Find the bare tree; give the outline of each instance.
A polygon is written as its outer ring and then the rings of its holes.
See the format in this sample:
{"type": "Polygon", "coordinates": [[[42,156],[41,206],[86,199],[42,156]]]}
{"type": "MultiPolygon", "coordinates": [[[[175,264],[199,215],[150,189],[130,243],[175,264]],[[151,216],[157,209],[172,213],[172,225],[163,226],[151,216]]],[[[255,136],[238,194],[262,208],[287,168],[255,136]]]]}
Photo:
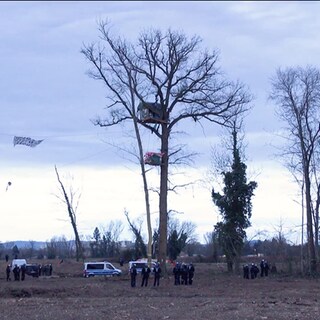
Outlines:
{"type": "Polygon", "coordinates": [[[61,201],[65,203],[67,207],[68,213],[73,230],[74,231],[76,248],[76,258],[78,262],[80,258],[83,258],[83,250],[81,241],[77,228],[76,218],[77,204],[74,204],[75,198],[75,194],[72,189],[70,190],[69,194],[68,194],[64,185],[61,180],[56,166],[55,165],[55,170],[57,178],[58,181],[61,189],[62,197],[58,197],[61,201]]]}
{"type": "Polygon", "coordinates": [[[272,80],[272,91],[269,97],[275,101],[278,106],[278,117],[286,123],[286,133],[285,137],[287,144],[284,152],[281,153],[285,161],[287,167],[294,176],[304,191],[307,226],[308,258],[309,270],[312,274],[317,271],[317,252],[319,233],[319,213],[320,191],[319,168],[318,164],[320,159],[320,114],[319,110],[320,94],[320,71],[314,67],[309,66],[305,68],[299,67],[294,68],[278,69],[272,80]],[[296,178],[300,175],[300,179],[296,178]]]}
{"type": "MultiPolygon", "coordinates": [[[[226,125],[227,120],[244,111],[252,98],[242,83],[232,83],[224,78],[217,65],[218,53],[214,51],[210,53],[201,47],[201,39],[196,36],[189,38],[182,33],[176,32],[169,29],[164,34],[159,30],[149,30],[141,33],[135,45],[120,38],[116,38],[111,35],[108,23],[102,21],[99,26],[102,43],[85,46],[82,52],[93,65],[90,75],[95,79],[103,81],[108,89],[108,107],[109,113],[106,119],[97,119],[96,124],[103,126],[113,126],[128,120],[132,120],[136,130],[138,124],[148,129],[158,138],[161,157],[160,168],[159,217],[159,260],[164,271],[166,268],[168,206],[167,195],[170,188],[168,179],[170,158],[177,156],[179,150],[173,150],[169,142],[175,128],[183,121],[189,119],[193,120],[200,124],[204,120],[220,125],[226,125]],[[137,111],[155,114],[151,121],[143,116],[139,118],[137,111]]],[[[140,164],[142,164],[141,153],[140,154],[140,164]]],[[[149,229],[149,242],[151,233],[149,229]]]]}
{"type": "Polygon", "coordinates": [[[101,228],[103,232],[103,239],[106,246],[106,250],[105,250],[107,258],[108,257],[113,257],[117,254],[119,253],[119,238],[123,230],[123,225],[122,221],[118,220],[114,221],[110,221],[106,227],[101,227],[101,228]]]}
{"type": "Polygon", "coordinates": [[[146,246],[143,240],[142,234],[141,231],[141,222],[139,226],[138,226],[130,220],[129,215],[129,214],[126,210],[124,213],[127,219],[130,229],[134,235],[135,237],[135,258],[141,258],[145,256],[146,252],[146,246]]]}

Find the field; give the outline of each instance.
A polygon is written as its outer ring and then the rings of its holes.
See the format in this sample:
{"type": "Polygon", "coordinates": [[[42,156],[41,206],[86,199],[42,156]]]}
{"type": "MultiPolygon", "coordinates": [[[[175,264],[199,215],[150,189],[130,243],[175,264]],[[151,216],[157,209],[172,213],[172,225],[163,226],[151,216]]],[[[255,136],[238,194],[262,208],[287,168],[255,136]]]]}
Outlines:
{"type": "MultiPolygon", "coordinates": [[[[27,276],[25,281],[5,281],[5,262],[1,261],[0,285],[0,301],[1,319],[15,320],[38,319],[52,320],[57,319],[69,320],[102,319],[173,319],[178,320],[183,319],[248,320],[269,319],[308,320],[319,319],[320,305],[320,281],[316,279],[306,279],[290,277],[283,274],[272,275],[267,278],[259,278],[252,280],[243,279],[242,276],[230,275],[225,272],[224,265],[220,265],[204,263],[195,264],[196,271],[193,286],[174,286],[174,281],[171,273],[167,278],[162,278],[159,287],[153,287],[153,277],[151,276],[148,287],[140,288],[141,278],[137,276],[137,287],[131,288],[126,263],[121,269],[125,272],[121,277],[107,278],[102,277],[88,278],[82,278],[82,263],[77,263],[73,261],[65,261],[61,264],[53,260],[53,275],[49,277],[34,278],[27,276]]],[[[115,266],[120,268],[116,262],[115,266]]]]}

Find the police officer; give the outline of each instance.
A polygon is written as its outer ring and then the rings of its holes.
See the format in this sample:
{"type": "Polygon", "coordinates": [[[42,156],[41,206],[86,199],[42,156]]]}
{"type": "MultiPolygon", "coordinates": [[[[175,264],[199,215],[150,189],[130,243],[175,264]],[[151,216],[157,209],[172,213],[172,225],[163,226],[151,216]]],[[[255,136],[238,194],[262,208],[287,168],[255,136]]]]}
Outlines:
{"type": "Polygon", "coordinates": [[[175,285],[180,285],[180,279],[181,271],[180,264],[181,263],[177,262],[173,269],[174,279],[175,279],[174,284],[175,285]]]}
{"type": "Polygon", "coordinates": [[[265,273],[265,262],[263,258],[260,263],[260,272],[261,270],[260,276],[263,277],[265,273]]]}
{"type": "Polygon", "coordinates": [[[136,266],[137,265],[133,264],[130,270],[131,283],[131,287],[135,287],[136,285],[136,277],[137,273],[136,266]]]}
{"type": "Polygon", "coordinates": [[[9,281],[11,280],[10,274],[11,272],[11,268],[9,264],[8,264],[6,268],[6,280],[9,281]]]}
{"type": "Polygon", "coordinates": [[[189,285],[192,285],[193,281],[193,280],[195,269],[192,263],[191,262],[188,266],[188,277],[189,285]]]}
{"type": "Polygon", "coordinates": [[[182,263],[181,270],[181,276],[182,280],[181,284],[187,285],[188,283],[188,272],[187,265],[184,263],[182,263]]]}
{"type": "Polygon", "coordinates": [[[266,278],[267,277],[269,272],[270,267],[269,266],[268,262],[266,260],[264,264],[264,270],[266,278]]]}
{"type": "Polygon", "coordinates": [[[248,264],[245,264],[243,267],[243,275],[244,279],[249,279],[249,268],[248,264]]]}
{"type": "Polygon", "coordinates": [[[21,267],[21,281],[24,281],[25,280],[26,266],[24,263],[21,267]]]}
{"type": "Polygon", "coordinates": [[[141,287],[146,286],[147,288],[149,276],[151,272],[151,269],[147,266],[146,266],[142,268],[142,280],[141,287]]]}
{"type": "Polygon", "coordinates": [[[157,286],[155,285],[159,286],[159,284],[161,273],[161,269],[159,264],[158,262],[154,268],[153,267],[154,277],[154,286],[157,286]]]}

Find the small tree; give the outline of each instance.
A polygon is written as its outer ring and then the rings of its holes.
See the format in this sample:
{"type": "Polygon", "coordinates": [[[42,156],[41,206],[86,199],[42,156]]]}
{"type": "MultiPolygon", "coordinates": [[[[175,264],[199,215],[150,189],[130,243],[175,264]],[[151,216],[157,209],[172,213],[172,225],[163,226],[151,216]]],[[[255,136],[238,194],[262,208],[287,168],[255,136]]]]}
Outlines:
{"type": "Polygon", "coordinates": [[[20,252],[17,245],[14,245],[12,249],[12,255],[14,258],[18,257],[20,252]]]}
{"type": "Polygon", "coordinates": [[[235,264],[237,272],[239,267],[239,260],[246,235],[245,229],[250,226],[251,210],[252,209],[251,198],[254,190],[257,186],[257,183],[252,181],[247,184],[246,171],[246,165],[241,161],[239,145],[237,134],[238,130],[235,121],[232,133],[232,143],[233,160],[230,172],[222,172],[224,183],[223,194],[216,192],[212,188],[212,197],[214,204],[218,207],[223,220],[215,225],[215,230],[218,234],[219,241],[223,248],[227,260],[228,270],[232,271],[235,264]]]}
{"type": "Polygon", "coordinates": [[[97,226],[94,230],[93,235],[93,240],[95,241],[91,241],[90,244],[91,256],[94,257],[100,257],[99,246],[100,246],[101,236],[100,232],[97,226]]]}
{"type": "Polygon", "coordinates": [[[186,248],[187,244],[195,240],[196,239],[195,232],[196,227],[194,223],[186,221],[180,223],[178,219],[169,218],[168,227],[168,242],[167,246],[168,250],[168,255],[171,260],[176,260],[180,253],[186,248]]]}

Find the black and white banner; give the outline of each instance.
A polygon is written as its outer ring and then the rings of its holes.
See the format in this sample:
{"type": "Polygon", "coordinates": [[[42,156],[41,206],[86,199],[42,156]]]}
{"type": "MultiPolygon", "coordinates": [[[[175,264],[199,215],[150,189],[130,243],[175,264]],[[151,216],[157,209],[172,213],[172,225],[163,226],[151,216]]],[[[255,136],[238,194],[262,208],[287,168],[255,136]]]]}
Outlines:
{"type": "Polygon", "coordinates": [[[30,147],[34,147],[41,143],[44,140],[35,140],[28,137],[22,137],[14,136],[13,142],[14,146],[18,144],[25,145],[30,147]]]}

